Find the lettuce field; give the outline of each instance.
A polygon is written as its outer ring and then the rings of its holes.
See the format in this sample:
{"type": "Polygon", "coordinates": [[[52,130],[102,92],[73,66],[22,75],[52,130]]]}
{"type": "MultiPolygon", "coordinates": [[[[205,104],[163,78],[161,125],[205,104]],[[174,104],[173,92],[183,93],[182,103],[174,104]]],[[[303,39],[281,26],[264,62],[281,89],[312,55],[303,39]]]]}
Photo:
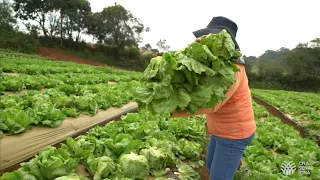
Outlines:
{"type": "MultiPolygon", "coordinates": [[[[0,180],[89,180],[133,180],[138,179],[171,180],[175,179],[192,180],[208,179],[204,166],[205,154],[208,138],[204,116],[196,116],[185,118],[171,118],[165,115],[153,114],[146,109],[141,108],[136,112],[131,112],[124,115],[117,121],[112,121],[105,125],[95,127],[76,137],[67,137],[60,140],[65,140],[57,146],[49,146],[41,148],[34,157],[21,163],[19,167],[8,171],[1,171],[0,180]]],[[[37,56],[30,56],[16,53],[0,51],[0,94],[0,141],[12,136],[18,137],[27,132],[39,128],[59,128],[67,118],[73,118],[75,122],[79,116],[86,115],[90,118],[112,107],[120,107],[134,100],[133,93],[136,88],[140,86],[141,73],[113,69],[106,67],[91,66],[61,61],[57,61],[37,56]]],[[[295,128],[282,122],[279,118],[275,117],[263,106],[253,101],[257,130],[255,138],[245,151],[241,165],[234,179],[239,180],[320,180],[320,149],[312,135],[320,133],[320,95],[316,94],[269,90],[252,89],[252,95],[260,98],[278,108],[282,112],[291,116],[293,121],[308,130],[309,136],[303,138],[295,128]],[[294,163],[295,171],[291,174],[286,174],[283,164],[288,162],[294,163]]]]}
{"type": "Polygon", "coordinates": [[[53,127],[59,126],[66,117],[77,117],[81,114],[95,115],[99,109],[106,109],[110,107],[117,107],[128,102],[132,99],[131,91],[136,85],[140,75],[136,73],[113,70],[102,67],[95,67],[73,63],[53,61],[46,61],[39,59],[29,59],[12,57],[0,58],[1,78],[0,86],[1,96],[0,114],[1,120],[0,133],[13,134],[20,133],[33,126],[42,125],[53,127]]]}
{"type": "Polygon", "coordinates": [[[320,134],[320,95],[312,93],[306,93],[287,91],[260,90],[252,90],[252,94],[257,96],[266,101],[279,108],[283,112],[288,114],[293,117],[292,119],[297,123],[302,126],[306,127],[312,134],[320,134]]]}

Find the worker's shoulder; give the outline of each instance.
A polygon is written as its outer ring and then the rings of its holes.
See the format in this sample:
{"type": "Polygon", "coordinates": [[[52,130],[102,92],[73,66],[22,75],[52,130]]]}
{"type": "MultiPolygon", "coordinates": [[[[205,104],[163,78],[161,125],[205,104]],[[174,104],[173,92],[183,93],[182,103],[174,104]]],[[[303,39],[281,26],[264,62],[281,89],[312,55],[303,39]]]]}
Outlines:
{"type": "Polygon", "coordinates": [[[246,73],[245,68],[243,64],[237,64],[236,62],[235,66],[236,64],[236,67],[240,70],[236,72],[236,78],[238,78],[242,79],[243,77],[246,73]]]}
{"type": "Polygon", "coordinates": [[[236,64],[235,63],[236,67],[240,70],[235,73],[235,78],[236,82],[240,85],[242,84],[246,84],[247,82],[247,76],[245,68],[246,67],[242,64],[236,64]]]}
{"type": "Polygon", "coordinates": [[[240,69],[244,69],[244,64],[236,63],[234,64],[240,69]]]}

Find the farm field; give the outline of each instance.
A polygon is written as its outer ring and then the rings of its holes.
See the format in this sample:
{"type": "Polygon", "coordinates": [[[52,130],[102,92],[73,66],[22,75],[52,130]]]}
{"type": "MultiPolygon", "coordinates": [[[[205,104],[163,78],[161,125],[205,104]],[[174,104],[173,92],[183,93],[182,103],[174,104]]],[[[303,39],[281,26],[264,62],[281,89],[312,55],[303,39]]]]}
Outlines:
{"type": "MultiPolygon", "coordinates": [[[[135,177],[154,179],[168,179],[172,178],[189,179],[201,179],[197,169],[204,164],[202,155],[207,143],[204,117],[200,116],[173,119],[163,116],[153,115],[142,109],[139,113],[130,113],[122,117],[122,121],[117,121],[110,123],[103,127],[97,127],[90,130],[86,136],[80,136],[76,138],[67,138],[66,143],[62,144],[60,148],[50,147],[43,150],[31,161],[22,164],[22,168],[12,173],[5,174],[2,178],[28,176],[33,179],[52,179],[72,173],[77,173],[90,178],[103,179],[117,179],[135,177]],[[50,169],[57,167],[55,161],[60,163],[56,174],[50,173],[50,169]],[[88,171],[79,171],[78,167],[85,167],[88,171]],[[134,170],[129,172],[130,167],[134,170]]],[[[264,107],[253,103],[255,111],[256,120],[258,129],[255,138],[245,152],[241,168],[237,172],[235,179],[263,179],[292,180],[296,179],[307,180],[313,180],[320,179],[319,163],[320,159],[320,149],[312,140],[301,138],[298,132],[290,126],[284,124],[278,119],[271,116],[264,107]],[[281,173],[281,164],[285,161],[298,163],[305,162],[310,168],[303,171],[303,175],[298,175],[298,169],[291,177],[281,173]]]]}
{"type": "Polygon", "coordinates": [[[131,90],[137,85],[140,74],[138,73],[115,70],[103,67],[97,67],[86,65],[81,65],[69,62],[54,61],[44,60],[40,58],[28,58],[28,56],[16,57],[0,57],[0,71],[1,75],[0,88],[1,97],[0,104],[0,115],[1,119],[0,126],[0,133],[11,134],[15,134],[23,132],[32,126],[43,125],[51,127],[57,127],[68,117],[76,118],[81,114],[95,115],[101,109],[105,110],[111,107],[118,107],[132,100],[131,90]]]}
{"type": "Polygon", "coordinates": [[[288,91],[274,90],[263,90],[253,89],[252,94],[271,104],[276,107],[282,112],[286,114],[295,122],[299,125],[306,128],[311,136],[314,135],[319,135],[320,133],[320,94],[288,91]]]}
{"type": "Polygon", "coordinates": [[[0,0],[0,180],[213,180],[320,180],[320,36],[320,26],[316,24],[319,6],[316,2],[300,3],[293,1],[274,4],[265,2],[263,7],[257,3],[238,1],[231,4],[224,1],[208,1],[200,8],[195,8],[192,1],[183,2],[183,8],[176,9],[182,4],[178,1],[170,1],[170,5],[159,1],[145,1],[143,7],[130,1],[58,0],[0,0]],[[262,20],[255,22],[245,14],[237,13],[240,6],[242,11],[254,12],[254,17],[262,20]],[[205,164],[212,153],[214,148],[212,164],[205,164]],[[293,21],[303,19],[304,26],[299,26],[293,21]],[[166,13],[153,13],[154,9],[166,10],[166,13]],[[229,9],[228,13],[218,14],[222,8],[229,9]],[[302,32],[302,27],[309,27],[306,33],[302,32]],[[191,23],[179,23],[185,18],[191,23]],[[217,136],[210,142],[211,133],[217,136]],[[272,17],[268,14],[272,8],[272,17]],[[245,37],[248,43],[242,42],[245,37]]]}
{"type": "Polygon", "coordinates": [[[313,180],[320,179],[320,148],[315,142],[309,139],[301,137],[298,131],[291,126],[283,124],[281,120],[269,114],[266,108],[253,102],[254,113],[257,126],[257,131],[254,139],[245,151],[243,158],[244,164],[237,173],[235,179],[252,180],[260,179],[263,180],[292,180],[296,179],[307,180],[313,180]],[[296,165],[296,170],[292,176],[285,176],[281,170],[281,165],[286,161],[288,162],[293,161],[296,165]],[[299,169],[299,164],[303,167],[299,169]]]}
{"type": "Polygon", "coordinates": [[[90,130],[87,135],[74,138],[67,138],[66,143],[62,144],[60,148],[50,147],[41,151],[38,156],[27,163],[23,164],[21,169],[11,174],[4,175],[3,178],[23,175],[34,176],[38,179],[53,179],[57,177],[66,175],[75,171],[80,163],[89,170],[87,174],[92,178],[97,179],[145,179],[152,176],[165,176],[159,179],[168,179],[166,177],[185,179],[200,179],[200,175],[192,167],[197,168],[203,165],[202,154],[207,141],[206,137],[205,122],[203,117],[196,117],[172,119],[167,117],[150,114],[148,111],[142,110],[138,113],[130,113],[122,117],[122,121],[116,121],[109,123],[103,127],[97,127],[90,130]],[[57,173],[51,173],[50,170],[58,167],[57,173]]]}
{"type": "MultiPolygon", "coordinates": [[[[15,179],[42,180],[49,179],[63,180],[72,178],[77,179],[111,179],[115,180],[152,179],[158,180],[169,179],[195,180],[200,179],[205,179],[206,175],[201,170],[204,165],[204,155],[206,150],[207,138],[204,116],[197,116],[186,118],[171,118],[167,116],[155,115],[144,109],[122,116],[121,121],[113,121],[104,126],[97,126],[89,130],[86,134],[73,138],[69,137],[60,147],[48,146],[42,150],[30,160],[21,164],[21,169],[1,175],[0,180],[15,179]]],[[[94,117],[100,109],[105,110],[111,107],[119,107],[133,100],[133,92],[135,87],[139,86],[139,80],[141,73],[130,72],[60,61],[51,61],[45,58],[11,53],[11,55],[0,57],[0,87],[1,91],[0,102],[0,133],[13,136],[21,134],[35,126],[59,127],[67,117],[76,118],[82,114],[86,114],[94,117]]],[[[265,108],[253,101],[254,112],[257,125],[256,136],[245,152],[241,166],[236,175],[235,180],[320,180],[320,148],[314,141],[301,137],[298,131],[269,114],[265,108]],[[295,162],[297,169],[293,175],[284,175],[280,166],[285,162],[295,162]],[[298,166],[302,161],[306,167],[300,176],[298,166]]],[[[315,111],[312,117],[308,112],[300,119],[314,121],[310,118],[317,115],[318,108],[315,99],[320,97],[313,94],[292,92],[292,98],[296,101],[281,99],[284,94],[288,96],[287,92],[278,91],[252,90],[252,93],[278,107],[284,112],[289,113],[296,117],[294,106],[285,106],[285,102],[289,103],[300,102],[300,107],[296,105],[297,111],[301,110],[302,100],[310,99],[308,106],[315,111]]],[[[309,123],[304,126],[313,131],[317,129],[309,123]]]]}

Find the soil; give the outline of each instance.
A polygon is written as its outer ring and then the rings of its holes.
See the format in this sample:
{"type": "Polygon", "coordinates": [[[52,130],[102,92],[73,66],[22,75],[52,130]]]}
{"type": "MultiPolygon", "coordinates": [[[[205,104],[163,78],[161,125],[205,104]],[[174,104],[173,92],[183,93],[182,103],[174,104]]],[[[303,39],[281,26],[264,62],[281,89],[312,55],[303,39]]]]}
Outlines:
{"type": "MultiPolygon", "coordinates": [[[[105,64],[92,60],[79,57],[74,55],[68,54],[60,50],[55,49],[41,46],[38,51],[37,54],[41,56],[47,57],[58,60],[75,62],[81,64],[87,64],[95,66],[106,66],[105,64]]],[[[209,180],[209,174],[207,169],[206,166],[204,166],[197,170],[200,174],[202,180],[209,180]]],[[[83,176],[91,178],[88,173],[82,165],[77,168],[77,173],[83,176]]],[[[5,172],[11,172],[21,167],[19,163],[8,168],[4,171],[0,171],[1,175],[5,172]]],[[[168,177],[172,177],[175,179],[179,179],[176,174],[175,175],[173,171],[170,171],[167,175],[168,177]]],[[[111,68],[124,70],[125,69],[121,68],[113,66],[107,65],[111,68]]],[[[58,148],[61,144],[60,143],[62,142],[56,143],[58,144],[52,145],[58,148]]],[[[11,75],[16,76],[19,74],[11,73],[7,75],[11,75]]],[[[79,135],[84,135],[87,133],[85,132],[81,132],[83,133],[79,133],[79,135]]],[[[111,81],[107,83],[110,84],[114,84],[116,83],[111,81]]],[[[23,161],[26,162],[32,159],[33,157],[23,161]]],[[[45,89],[41,90],[45,92],[45,89]]],[[[118,120],[120,119],[116,119],[114,120],[118,120]]]]}
{"type": "Polygon", "coordinates": [[[113,66],[104,64],[90,59],[83,58],[70,54],[67,53],[57,49],[40,46],[40,47],[37,53],[38,55],[47,57],[59,60],[75,62],[81,64],[87,64],[95,66],[107,66],[111,68],[125,70],[125,69],[118,67],[113,66]]]}
{"type": "MultiPolygon", "coordinates": [[[[279,118],[282,122],[293,127],[299,132],[302,137],[307,137],[308,135],[308,130],[307,128],[300,125],[292,119],[291,118],[293,117],[288,117],[287,114],[282,113],[279,109],[265,101],[255,96],[253,96],[253,99],[259,104],[263,106],[267,109],[269,113],[275,117],[279,118]]],[[[316,142],[320,147],[320,144],[319,135],[315,135],[317,136],[317,142],[316,142]]]]}
{"type": "Polygon", "coordinates": [[[110,81],[109,80],[108,84],[116,84],[116,82],[110,81]]]}
{"type": "Polygon", "coordinates": [[[13,76],[19,76],[21,74],[17,73],[3,73],[4,75],[13,76]]]}
{"type": "Polygon", "coordinates": [[[76,62],[80,64],[88,64],[97,66],[101,66],[103,65],[102,63],[93,61],[88,59],[84,59],[73,55],[68,54],[59,50],[52,48],[44,47],[42,46],[38,49],[40,50],[36,53],[39,55],[48,57],[59,60],[69,61],[76,62]]]}
{"type": "Polygon", "coordinates": [[[202,166],[204,167],[201,167],[198,171],[201,177],[201,180],[209,180],[209,174],[208,170],[206,166],[202,166]]]}
{"type": "Polygon", "coordinates": [[[265,121],[265,117],[263,117],[259,118],[260,121],[263,122],[265,121]]]}
{"type": "Polygon", "coordinates": [[[253,99],[259,104],[263,106],[267,109],[270,114],[278,118],[284,122],[284,123],[292,126],[299,131],[302,136],[305,136],[306,133],[304,128],[298,126],[295,122],[280,111],[279,112],[278,108],[277,108],[270,104],[255,96],[253,96],[253,99]]]}

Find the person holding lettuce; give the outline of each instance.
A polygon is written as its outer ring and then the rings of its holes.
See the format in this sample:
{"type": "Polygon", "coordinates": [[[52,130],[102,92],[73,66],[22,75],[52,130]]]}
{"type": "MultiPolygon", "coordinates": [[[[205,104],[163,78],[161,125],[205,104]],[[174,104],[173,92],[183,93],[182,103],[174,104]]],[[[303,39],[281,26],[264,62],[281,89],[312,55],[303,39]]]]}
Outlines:
{"type": "MultiPolygon", "coordinates": [[[[213,108],[200,108],[195,114],[191,114],[187,111],[176,111],[171,113],[171,117],[179,117],[195,115],[206,114],[208,132],[210,133],[210,139],[207,151],[206,164],[210,174],[210,180],[232,180],[239,166],[244,151],[254,138],[256,127],[252,105],[251,94],[248,84],[248,80],[244,65],[244,61],[241,57],[235,64],[241,70],[235,73],[235,82],[230,87],[226,93],[226,99],[222,102],[217,103],[213,108]]],[[[193,33],[198,42],[202,38],[211,33],[218,33],[224,29],[230,34],[235,45],[235,48],[240,50],[238,43],[235,39],[238,28],[236,23],[227,18],[219,16],[213,18],[206,28],[198,30],[193,33]]]]}

